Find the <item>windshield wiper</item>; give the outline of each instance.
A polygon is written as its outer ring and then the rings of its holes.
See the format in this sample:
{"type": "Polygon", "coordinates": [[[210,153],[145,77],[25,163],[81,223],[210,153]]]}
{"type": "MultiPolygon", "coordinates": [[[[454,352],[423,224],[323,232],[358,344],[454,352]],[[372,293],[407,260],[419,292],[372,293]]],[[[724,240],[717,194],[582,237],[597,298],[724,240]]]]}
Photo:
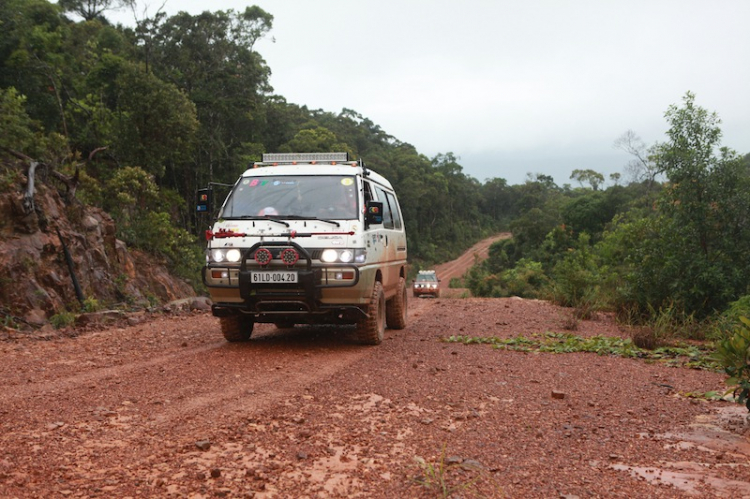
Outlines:
{"type": "Polygon", "coordinates": [[[258,216],[244,215],[242,216],[237,216],[221,217],[225,220],[265,220],[273,222],[284,225],[284,226],[288,227],[290,226],[287,222],[266,216],[258,216]]]}
{"type": "Polygon", "coordinates": [[[310,220],[319,221],[335,225],[336,227],[340,227],[340,223],[334,220],[322,219],[317,217],[309,216],[290,215],[285,218],[296,220],[310,220]]]}
{"type": "Polygon", "coordinates": [[[259,218],[263,219],[283,225],[289,228],[290,224],[284,221],[266,217],[261,217],[259,218]]]}
{"type": "MultiPolygon", "coordinates": [[[[284,225],[287,227],[291,226],[287,222],[274,218],[272,218],[267,215],[263,216],[244,215],[242,216],[231,216],[221,217],[225,220],[266,220],[284,225]]],[[[295,220],[309,220],[318,221],[331,224],[340,227],[340,223],[334,220],[320,218],[312,216],[290,215],[284,215],[284,219],[295,220]]]]}

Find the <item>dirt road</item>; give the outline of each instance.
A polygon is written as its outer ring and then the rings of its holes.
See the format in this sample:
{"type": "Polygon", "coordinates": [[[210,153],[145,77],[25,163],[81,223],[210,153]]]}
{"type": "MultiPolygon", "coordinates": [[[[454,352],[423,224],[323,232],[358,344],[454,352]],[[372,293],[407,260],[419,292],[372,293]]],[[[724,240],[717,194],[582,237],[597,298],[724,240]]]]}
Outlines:
{"type": "MultiPolygon", "coordinates": [[[[591,354],[536,354],[496,350],[487,345],[462,345],[440,341],[452,335],[512,337],[560,330],[567,312],[542,301],[469,299],[410,299],[408,328],[386,332],[386,341],[374,348],[355,344],[351,329],[299,327],[279,331],[268,325],[258,326],[249,344],[228,344],[221,337],[216,319],[205,313],[157,317],[137,325],[44,340],[11,333],[0,345],[0,497],[296,497],[735,497],[750,496],[750,453],[743,413],[734,405],[688,398],[680,395],[723,388],[721,374],[591,354]]],[[[578,335],[621,335],[610,317],[580,323],[578,335]]]]}
{"type": "Polygon", "coordinates": [[[507,239],[511,237],[511,233],[503,233],[496,236],[480,241],[455,260],[436,266],[435,270],[440,277],[442,289],[447,289],[451,279],[456,278],[460,278],[475,262],[487,259],[489,247],[495,242],[502,239],[507,239]]]}

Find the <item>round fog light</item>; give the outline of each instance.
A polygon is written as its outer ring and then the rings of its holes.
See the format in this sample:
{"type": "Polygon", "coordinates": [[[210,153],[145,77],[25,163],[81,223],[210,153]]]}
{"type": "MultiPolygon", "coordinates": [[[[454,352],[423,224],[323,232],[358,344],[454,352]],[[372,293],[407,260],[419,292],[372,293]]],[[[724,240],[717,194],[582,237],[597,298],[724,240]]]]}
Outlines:
{"type": "Polygon", "coordinates": [[[255,253],[254,257],[256,261],[259,265],[267,265],[272,259],[272,255],[269,250],[264,248],[259,248],[255,253]]]}
{"type": "Polygon", "coordinates": [[[336,261],[338,257],[338,255],[336,251],[332,249],[327,249],[322,252],[321,257],[321,261],[328,263],[332,263],[336,261]]]}
{"type": "Polygon", "coordinates": [[[280,255],[281,260],[287,265],[294,265],[299,259],[299,255],[297,251],[291,248],[287,248],[282,251],[280,255]]]}

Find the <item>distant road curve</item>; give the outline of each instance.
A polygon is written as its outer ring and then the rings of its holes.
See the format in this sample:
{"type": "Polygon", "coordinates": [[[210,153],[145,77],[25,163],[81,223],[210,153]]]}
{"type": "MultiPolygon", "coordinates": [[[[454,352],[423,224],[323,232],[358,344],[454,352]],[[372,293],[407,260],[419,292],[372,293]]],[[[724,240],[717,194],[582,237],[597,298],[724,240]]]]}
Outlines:
{"type": "Polygon", "coordinates": [[[452,278],[459,278],[463,276],[466,271],[478,261],[485,260],[488,256],[488,250],[490,246],[498,240],[507,239],[511,237],[511,233],[505,232],[480,241],[466,251],[458,258],[452,261],[441,264],[435,267],[438,276],[441,280],[441,289],[447,289],[452,278]]]}

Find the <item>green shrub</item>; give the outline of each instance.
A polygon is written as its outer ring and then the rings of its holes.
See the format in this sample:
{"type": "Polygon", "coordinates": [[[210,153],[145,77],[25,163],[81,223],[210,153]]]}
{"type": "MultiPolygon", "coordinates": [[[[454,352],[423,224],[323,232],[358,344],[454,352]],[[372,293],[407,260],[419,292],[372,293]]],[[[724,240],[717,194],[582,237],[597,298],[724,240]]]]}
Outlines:
{"type": "Polygon", "coordinates": [[[527,298],[536,298],[540,296],[542,289],[548,284],[548,279],[543,270],[542,263],[523,258],[518,261],[515,267],[502,272],[500,280],[500,285],[503,291],[503,296],[515,296],[527,298]]]}
{"type": "Polygon", "coordinates": [[[474,296],[485,297],[504,297],[515,296],[527,298],[536,298],[542,294],[548,283],[548,279],[543,270],[542,263],[525,258],[518,261],[514,267],[498,273],[489,272],[486,262],[472,267],[466,275],[465,281],[466,285],[474,296]]]}
{"type": "Polygon", "coordinates": [[[84,301],[81,308],[83,312],[95,312],[102,311],[103,307],[96,298],[92,297],[87,297],[84,301]]]}
{"type": "Polygon", "coordinates": [[[55,329],[59,329],[70,325],[74,322],[76,318],[75,314],[71,312],[64,311],[50,317],[50,323],[55,329]]]}
{"type": "Polygon", "coordinates": [[[581,233],[576,244],[576,248],[571,248],[568,253],[560,262],[556,264],[552,272],[553,281],[550,287],[551,298],[558,305],[577,308],[587,311],[586,318],[599,307],[599,290],[600,276],[595,257],[589,243],[589,236],[581,233]]]}
{"type": "Polygon", "coordinates": [[[750,317],[750,295],[746,295],[731,303],[724,312],[720,314],[716,320],[715,325],[711,330],[710,336],[715,339],[720,340],[731,337],[734,333],[737,325],[740,321],[740,317],[750,317]]]}
{"type": "Polygon", "coordinates": [[[481,297],[488,297],[493,296],[493,291],[499,284],[498,276],[488,271],[487,264],[486,261],[471,267],[465,276],[466,285],[474,296],[481,297]]]}
{"type": "Polygon", "coordinates": [[[112,193],[105,205],[111,212],[117,224],[118,237],[130,245],[162,257],[166,260],[170,269],[180,277],[190,281],[194,287],[199,287],[201,282],[199,274],[203,261],[203,250],[196,237],[185,230],[176,226],[174,219],[177,214],[169,214],[170,206],[179,206],[183,202],[174,192],[166,190],[160,191],[152,175],[137,167],[125,167],[117,172],[106,184],[106,191],[112,193]]]}
{"type": "Polygon", "coordinates": [[[743,404],[750,410],[750,320],[743,316],[740,320],[740,324],[736,326],[731,337],[726,338],[719,342],[715,358],[721,365],[729,377],[726,382],[738,403],[743,404]]]}

